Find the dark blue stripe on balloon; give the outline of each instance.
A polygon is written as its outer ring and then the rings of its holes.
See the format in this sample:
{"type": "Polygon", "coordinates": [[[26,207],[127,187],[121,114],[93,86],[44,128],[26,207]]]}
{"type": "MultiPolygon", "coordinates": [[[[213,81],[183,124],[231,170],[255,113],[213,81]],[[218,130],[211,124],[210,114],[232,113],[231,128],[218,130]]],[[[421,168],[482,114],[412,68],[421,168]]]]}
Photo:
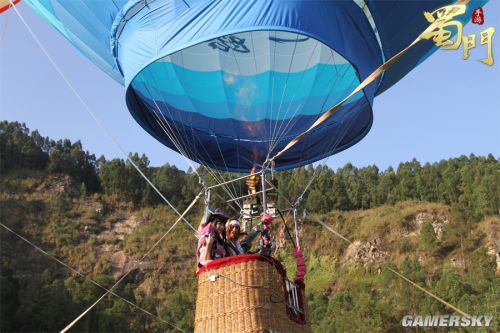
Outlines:
{"type": "MultiPolygon", "coordinates": [[[[174,134],[180,145],[185,149],[184,153],[188,158],[211,167],[225,171],[240,172],[248,172],[253,166],[262,164],[265,160],[268,153],[269,138],[263,135],[264,140],[243,140],[237,134],[250,128],[261,129],[271,124],[279,127],[282,121],[272,121],[244,122],[231,119],[215,119],[175,109],[164,104],[159,105],[146,100],[132,89],[128,89],[127,94],[127,104],[137,122],[154,137],[168,147],[178,152],[178,150],[157,122],[155,115],[158,106],[168,122],[168,127],[174,134]],[[215,135],[215,131],[231,128],[234,135],[215,135]],[[182,124],[178,119],[190,120],[182,124]],[[203,128],[211,131],[201,130],[203,128]]],[[[371,105],[364,99],[360,99],[352,103],[343,106],[327,121],[279,158],[276,162],[276,170],[290,169],[317,161],[348,148],[364,137],[371,127],[372,119],[371,105]]],[[[292,119],[295,131],[304,131],[318,116],[300,115],[292,119]]],[[[271,156],[285,146],[295,135],[287,137],[280,137],[277,145],[271,156]]],[[[281,125],[286,127],[287,120],[281,125]]]]}

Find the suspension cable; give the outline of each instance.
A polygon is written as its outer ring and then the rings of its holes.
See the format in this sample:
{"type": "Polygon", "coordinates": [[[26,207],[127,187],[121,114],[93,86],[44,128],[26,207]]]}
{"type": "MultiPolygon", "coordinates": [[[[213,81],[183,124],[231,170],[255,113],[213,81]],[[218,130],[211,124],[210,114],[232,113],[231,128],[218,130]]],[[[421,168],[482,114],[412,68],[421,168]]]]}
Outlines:
{"type": "MultiPolygon", "coordinates": [[[[404,280],[435,299],[444,305],[448,307],[466,317],[471,318],[471,315],[470,315],[449,303],[417,284],[406,277],[400,273],[390,268],[387,269],[392,272],[404,280]]],[[[313,220],[318,223],[337,236],[348,243],[352,245],[352,242],[346,238],[324,223],[316,219],[313,220]]]]}
{"type": "MultiPolygon", "coordinates": [[[[346,73],[347,73],[348,69],[346,69],[344,73],[339,74],[337,67],[335,65],[335,68],[337,75],[331,86],[327,95],[324,100],[322,105],[319,111],[322,111],[329,99],[331,94],[334,90],[334,88],[339,80],[339,78],[343,78],[346,73]]],[[[298,119],[293,122],[293,126],[291,119],[286,125],[281,132],[284,135],[286,135],[288,128],[293,128],[298,121],[298,119]]],[[[337,65],[336,64],[333,50],[330,50],[330,55],[326,62],[327,64],[331,59],[333,62],[333,64],[337,65]]],[[[290,118],[290,119],[294,118],[297,113],[298,113],[299,109],[301,110],[305,107],[305,103],[297,107],[295,111],[290,118]]],[[[276,140],[274,145],[270,151],[275,149],[279,142],[276,140]]],[[[324,73],[326,66],[321,71],[321,75],[324,73]]],[[[300,80],[300,85],[302,84],[303,80],[300,80]]],[[[305,75],[305,71],[302,77],[302,79],[305,75]]],[[[312,58],[312,53],[311,56],[312,58]]],[[[308,65],[309,67],[309,62],[308,65]]]]}
{"type": "MultiPolygon", "coordinates": [[[[182,145],[177,137],[174,133],[172,127],[167,120],[165,116],[158,105],[156,101],[154,101],[157,111],[152,112],[156,119],[156,121],[165,134],[167,135],[178,151],[195,171],[199,178],[200,182],[205,189],[207,188],[201,175],[196,171],[187,157],[186,149],[182,145]],[[158,115],[158,112],[161,116],[161,119],[158,115]],[[170,131],[166,128],[169,127],[170,131]]],[[[208,168],[203,162],[199,163],[206,168],[208,172],[213,178],[218,185],[222,185],[223,190],[227,193],[230,197],[235,198],[236,196],[227,186],[224,182],[223,178],[222,173],[218,172],[219,178],[212,169],[208,168]]]]}
{"type": "MultiPolygon", "coordinates": [[[[96,305],[105,297],[118,285],[129,275],[129,273],[133,271],[133,268],[131,268],[105,293],[98,299],[89,307],[63,329],[60,333],[65,333],[84,316],[96,305]]],[[[167,231],[162,237],[156,241],[153,245],[139,260],[141,263],[153,250],[171,231],[184,216],[194,205],[203,193],[203,191],[195,197],[195,198],[185,210],[183,213],[176,221],[167,231]]]]}
{"type": "MultiPolygon", "coordinates": [[[[203,187],[207,190],[207,187],[203,179],[191,162],[188,157],[188,149],[192,155],[196,155],[187,144],[183,144],[181,138],[188,135],[185,130],[183,135],[180,130],[169,122],[166,115],[163,111],[160,105],[164,105],[167,110],[171,120],[174,121],[172,116],[176,109],[172,110],[167,103],[153,99],[152,102],[155,105],[151,105],[145,109],[151,113],[161,130],[165,133],[177,150],[191,167],[197,175],[203,187]]],[[[222,188],[230,198],[237,198],[236,190],[233,184],[231,184],[232,190],[230,189],[221,172],[207,167],[205,163],[201,162],[199,163],[206,168],[208,173],[213,177],[218,186],[222,185],[222,188]]],[[[155,95],[153,91],[164,99],[164,93],[159,89],[147,85],[143,82],[140,82],[142,88],[146,90],[151,96],[155,95]]],[[[193,131],[193,126],[190,125],[191,131],[193,131]]],[[[243,208],[237,203],[240,210],[243,208]]],[[[220,147],[218,152],[221,152],[220,147]]],[[[154,78],[156,76],[150,75],[154,78]]],[[[202,146],[205,151],[207,150],[202,146]]]]}
{"type": "MultiPolygon", "coordinates": [[[[101,130],[106,134],[122,153],[126,158],[126,159],[137,171],[155,191],[168,205],[178,216],[182,216],[179,212],[148,178],[144,173],[130,157],[124,149],[111,133],[106,129],[96,116],[88,105],[67,78],[59,67],[52,58],[28,24],[15,6],[11,7],[16,13],[30,34],[56,71],[84,108],[96,123],[101,130]]],[[[190,228],[196,232],[196,230],[183,216],[182,219],[190,228]]],[[[8,1],[13,4],[12,0],[8,1]]]]}
{"type": "Polygon", "coordinates": [[[34,248],[38,251],[42,253],[68,269],[74,273],[114,296],[120,299],[133,307],[137,309],[178,330],[184,332],[184,330],[165,320],[161,318],[147,310],[121,296],[115,292],[110,290],[84,274],[70,266],[61,260],[50,254],[29,240],[17,233],[13,230],[0,222],[0,226],[2,227],[34,248]]]}
{"type": "MultiPolygon", "coordinates": [[[[231,197],[236,200],[236,194],[230,191],[226,184],[234,182],[240,178],[234,179],[228,182],[227,182],[222,178],[219,179],[212,170],[204,165],[218,185],[207,187],[203,179],[194,167],[191,162],[187,157],[186,151],[182,147],[179,141],[173,132],[172,128],[161,111],[159,107],[155,101],[154,101],[158,111],[153,113],[156,118],[156,121],[160,127],[169,138],[186,161],[193,169],[199,179],[200,183],[205,190],[211,188],[222,186],[223,190],[231,197]],[[163,119],[163,120],[156,114],[160,113],[163,119]],[[170,133],[166,127],[167,125],[170,129],[170,133]]],[[[242,207],[236,202],[239,208],[241,212],[242,207]]],[[[221,173],[218,174],[222,177],[221,173]]],[[[236,191],[234,187],[232,188],[236,191]]]]}
{"type": "MultiPolygon", "coordinates": [[[[306,71],[303,71],[300,78],[298,87],[294,91],[293,95],[285,112],[281,117],[278,112],[277,119],[281,118],[286,119],[291,119],[287,122],[281,122],[279,127],[276,132],[274,137],[275,139],[273,144],[271,150],[274,150],[276,146],[279,142],[278,138],[285,135],[292,122],[292,120],[298,112],[304,108],[306,103],[299,104],[295,109],[290,117],[287,116],[297,95],[297,92],[301,90],[302,85],[305,81],[304,78],[306,74],[306,71]]],[[[307,62],[305,68],[309,68],[314,55],[320,44],[317,40],[316,43],[310,54],[307,62]]],[[[293,60],[296,50],[294,49],[292,56],[292,60],[290,64],[289,71],[291,70],[293,60]]],[[[297,38],[295,44],[297,46],[299,34],[297,34],[297,38]]],[[[297,121],[297,119],[294,123],[294,126],[297,121]]],[[[285,88],[286,90],[286,83],[285,88]]]]}
{"type": "MultiPolygon", "coordinates": [[[[352,116],[347,122],[349,123],[345,126],[343,126],[343,133],[330,145],[329,150],[332,150],[336,148],[342,141],[347,135],[349,131],[352,127],[354,125],[355,121],[359,116],[359,112],[354,116],[352,116]]],[[[297,205],[302,201],[303,197],[310,187],[318,174],[319,174],[319,165],[314,171],[312,176],[302,192],[297,198],[297,199],[294,205],[296,206],[297,205]]],[[[329,155],[323,162],[324,165],[326,165],[332,155],[329,155]]]]}
{"type": "MultiPolygon", "coordinates": [[[[156,110],[152,111],[148,108],[148,111],[152,112],[157,117],[157,122],[160,122],[164,125],[159,125],[167,135],[178,151],[182,156],[187,156],[187,150],[190,150],[191,155],[196,155],[196,152],[187,145],[182,144],[180,138],[189,134],[183,129],[184,134],[175,126],[171,126],[165,115],[162,111],[156,100],[153,100],[156,110]],[[170,133],[168,132],[167,127],[170,129],[170,133]],[[161,115],[162,120],[158,115],[161,115]]],[[[224,178],[222,172],[208,168],[204,162],[200,161],[200,164],[206,167],[209,173],[217,183],[224,183],[224,178]]],[[[157,88],[152,88],[144,83],[141,84],[148,92],[151,96],[151,89],[153,89],[165,100],[164,92],[157,88]]],[[[227,185],[222,188],[232,198],[237,197],[235,188],[232,183],[233,191],[227,185]]],[[[162,103],[166,108],[171,120],[174,121],[173,116],[173,112],[167,103],[163,102],[162,103]]],[[[220,148],[219,148],[219,152],[226,168],[227,168],[225,161],[220,148]]],[[[188,123],[194,140],[193,132],[194,132],[193,126],[188,123]]],[[[202,147],[210,158],[210,156],[204,145],[202,143],[202,147]]],[[[178,115],[180,117],[179,111],[174,108],[174,110],[178,115]]],[[[212,163],[215,164],[214,158],[211,158],[212,163]]],[[[216,136],[215,139],[217,144],[219,147],[218,141],[216,136]]],[[[181,59],[183,59],[182,55],[182,51],[180,51],[181,59]]],[[[154,78],[156,76],[150,75],[154,78]]]]}
{"type": "MultiPolygon", "coordinates": [[[[305,194],[308,190],[312,184],[315,178],[319,172],[319,166],[314,171],[313,175],[309,181],[300,195],[296,199],[295,203],[291,203],[291,201],[286,198],[286,196],[281,193],[273,183],[268,180],[267,179],[267,183],[273,187],[283,198],[289,205],[293,211],[294,225],[294,229],[296,241],[296,245],[293,246],[299,246],[300,242],[298,223],[297,207],[301,202],[305,194]]],[[[354,121],[360,115],[358,114],[350,118],[346,126],[343,126],[343,131],[340,136],[329,145],[329,149],[334,149],[344,138],[354,123],[354,121]]],[[[325,165],[331,156],[331,155],[324,160],[325,165]]]]}
{"type": "MultiPolygon", "coordinates": [[[[294,45],[292,56],[291,58],[290,56],[290,64],[289,64],[286,78],[280,100],[280,104],[278,108],[277,113],[276,119],[279,119],[280,117],[281,112],[285,95],[287,90],[288,82],[295,54],[297,46],[297,41],[299,36],[300,35],[296,34],[296,41],[294,45]]],[[[274,125],[273,130],[271,136],[271,142],[276,135],[276,139],[277,138],[277,134],[276,130],[278,127],[278,122],[276,121],[274,125]]],[[[273,144],[271,144],[272,148],[273,144]]]]}
{"type": "Polygon", "coordinates": [[[328,225],[319,220],[315,219],[314,221],[317,223],[318,223],[337,236],[346,242],[350,244],[352,244],[352,242],[348,239],[343,236],[328,225]]]}
{"type": "Polygon", "coordinates": [[[294,248],[296,248],[297,247],[295,242],[292,236],[288,227],[287,222],[282,213],[277,207],[276,209],[277,211],[280,216],[281,219],[285,228],[286,232],[289,237],[291,242],[292,242],[294,248]]]}
{"type": "Polygon", "coordinates": [[[320,116],[309,128],[291,141],[281,150],[270,159],[270,161],[275,161],[280,156],[292,147],[305,136],[311,133],[311,131],[322,123],[335,113],[344,103],[357,93],[373,82],[383,73],[388,69],[401,57],[406,53],[415,45],[423,39],[423,35],[433,30],[443,22],[437,20],[431,24],[410,44],[376,69],[367,77],[346,97],[320,116]]]}

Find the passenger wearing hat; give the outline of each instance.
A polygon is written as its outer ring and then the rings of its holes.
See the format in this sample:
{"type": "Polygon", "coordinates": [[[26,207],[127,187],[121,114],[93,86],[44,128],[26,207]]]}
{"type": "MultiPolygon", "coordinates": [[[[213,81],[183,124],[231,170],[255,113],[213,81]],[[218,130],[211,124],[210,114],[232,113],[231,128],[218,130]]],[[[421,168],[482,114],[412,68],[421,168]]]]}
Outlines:
{"type": "Polygon", "coordinates": [[[198,234],[198,240],[197,253],[198,267],[201,267],[209,262],[209,261],[222,258],[229,256],[229,250],[225,240],[225,225],[227,221],[227,217],[220,210],[216,210],[214,213],[210,213],[205,224],[201,224],[198,234]]]}
{"type": "Polygon", "coordinates": [[[243,248],[238,240],[240,235],[240,222],[236,220],[232,220],[228,222],[227,221],[225,230],[226,234],[226,242],[228,246],[230,255],[234,256],[235,255],[246,254],[243,248]]]}

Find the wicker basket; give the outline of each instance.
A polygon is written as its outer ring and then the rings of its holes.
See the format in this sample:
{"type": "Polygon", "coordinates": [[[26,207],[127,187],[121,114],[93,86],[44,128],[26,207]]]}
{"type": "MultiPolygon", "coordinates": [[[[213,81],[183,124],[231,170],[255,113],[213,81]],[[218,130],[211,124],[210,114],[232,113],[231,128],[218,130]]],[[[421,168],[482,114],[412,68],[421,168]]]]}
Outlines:
{"type": "MultiPolygon", "coordinates": [[[[195,322],[195,332],[208,332],[212,333],[221,332],[255,333],[274,332],[293,333],[311,332],[311,327],[306,315],[306,308],[304,307],[301,318],[294,317],[288,305],[288,299],[285,284],[286,272],[280,263],[272,259],[255,254],[238,256],[215,260],[199,270],[198,275],[198,291],[196,303],[195,322]]],[[[300,285],[302,293],[304,285],[300,285]]]]}

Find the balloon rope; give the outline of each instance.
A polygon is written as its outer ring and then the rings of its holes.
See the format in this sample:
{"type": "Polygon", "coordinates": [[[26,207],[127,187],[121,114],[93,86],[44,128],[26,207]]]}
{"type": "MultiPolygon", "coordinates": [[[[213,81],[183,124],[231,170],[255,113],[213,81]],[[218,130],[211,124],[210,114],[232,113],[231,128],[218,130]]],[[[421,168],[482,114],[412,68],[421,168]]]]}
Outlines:
{"type": "MultiPolygon", "coordinates": [[[[299,80],[299,84],[294,91],[293,95],[285,112],[282,116],[280,116],[281,104],[278,110],[279,111],[276,119],[289,119],[289,121],[282,121],[276,131],[274,137],[273,135],[272,140],[274,143],[271,147],[270,151],[274,149],[276,144],[278,144],[278,138],[282,135],[286,134],[286,131],[297,113],[305,107],[305,103],[297,105],[298,106],[290,117],[288,117],[288,114],[297,95],[297,93],[300,89],[305,81],[304,78],[306,74],[306,71],[303,71],[301,75],[301,79],[299,80]],[[284,123],[285,125],[284,129],[283,127],[284,123]]],[[[286,91],[286,87],[288,83],[288,78],[292,67],[293,61],[296,51],[296,47],[298,43],[299,33],[296,37],[295,45],[287,75],[287,80],[285,84],[285,88],[283,94],[283,98],[286,91]]],[[[317,41],[309,56],[307,63],[305,67],[308,68],[310,67],[312,60],[321,42],[317,41]]]]}
{"type": "MultiPolygon", "coordinates": [[[[392,272],[404,280],[420,290],[424,292],[438,301],[448,307],[465,317],[471,318],[471,315],[470,315],[449,303],[417,284],[406,277],[400,273],[390,268],[387,269],[392,272]]],[[[313,220],[320,224],[328,230],[343,240],[352,245],[352,242],[340,234],[324,223],[318,220],[313,220]]]]}
{"type": "Polygon", "coordinates": [[[284,148],[271,158],[268,160],[271,162],[276,160],[281,155],[292,147],[315,128],[326,120],[338,110],[347,100],[370,84],[384,72],[394,64],[397,60],[411,49],[415,45],[422,40],[421,36],[435,29],[441,22],[436,20],[421,34],[409,45],[391,58],[375,70],[346,97],[341,101],[327,111],[312,124],[306,131],[299,135],[285,146],[284,148]]]}
{"type": "MultiPolygon", "coordinates": [[[[287,134],[287,130],[293,128],[299,120],[297,119],[293,121],[292,120],[300,110],[303,110],[306,104],[304,103],[298,107],[289,119],[291,119],[287,123],[283,130],[276,136],[276,140],[274,140],[274,145],[269,149],[269,153],[270,152],[275,149],[278,144],[281,143],[277,139],[282,133],[285,137],[287,134]]],[[[331,94],[335,90],[333,89],[338,81],[340,76],[341,79],[348,70],[348,69],[343,73],[339,73],[339,69],[335,69],[337,74],[335,80],[331,80],[333,81],[328,93],[323,102],[320,110],[322,110],[326,104],[331,94]]],[[[330,50],[330,55],[325,63],[332,61],[334,65],[336,65],[335,61],[334,52],[333,50],[330,50]]],[[[321,75],[326,72],[326,67],[323,67],[320,74],[317,77],[321,75]]],[[[301,78],[301,85],[303,81],[301,78]]],[[[303,78],[305,74],[301,77],[303,78]]]]}
{"type": "MultiPolygon", "coordinates": [[[[159,126],[166,135],[167,135],[178,151],[192,168],[197,175],[203,187],[205,187],[203,179],[196,169],[189,160],[187,152],[189,148],[190,156],[196,156],[196,152],[189,147],[189,145],[183,145],[181,138],[189,136],[184,130],[184,134],[180,133],[180,130],[176,129],[176,126],[171,126],[165,115],[161,110],[160,106],[156,100],[153,100],[155,108],[146,108],[154,117],[159,126]]],[[[207,172],[213,177],[216,183],[220,184],[225,182],[223,175],[216,169],[213,170],[207,167],[203,161],[200,161],[200,164],[206,167],[207,172]]],[[[233,185],[234,194],[231,190],[228,185],[225,185],[221,188],[232,198],[238,197],[237,192],[233,185]]],[[[167,110],[173,123],[174,121],[172,115],[173,111],[169,107],[167,103],[163,103],[167,110]]],[[[142,85],[143,89],[147,90],[150,95],[153,95],[150,87],[143,83],[142,85]]],[[[156,88],[154,91],[165,99],[162,91],[156,88]]],[[[201,144],[201,146],[210,157],[203,143],[201,144]]],[[[190,126],[191,132],[193,132],[193,126],[190,126]]],[[[211,162],[215,164],[213,157],[211,162]]],[[[156,76],[150,75],[154,78],[156,76]]]]}
{"type": "MultiPolygon", "coordinates": [[[[158,125],[169,138],[186,161],[192,168],[198,177],[201,184],[206,189],[203,178],[194,167],[189,159],[188,159],[186,151],[178,137],[175,135],[172,127],[167,120],[161,110],[156,101],[154,101],[157,111],[146,109],[153,114],[158,125]],[[161,119],[160,116],[158,114],[161,114],[161,119]]],[[[222,174],[218,171],[219,178],[212,169],[208,168],[203,162],[200,163],[206,167],[207,172],[213,177],[217,184],[222,184],[225,182],[222,174]]],[[[233,199],[237,197],[236,192],[232,193],[230,189],[227,185],[223,185],[222,188],[233,199]]],[[[149,88],[145,86],[144,88],[149,90],[149,88]]],[[[168,110],[168,106],[166,105],[168,110]]]]}
{"type": "MultiPolygon", "coordinates": [[[[347,121],[345,126],[343,126],[343,134],[340,135],[337,140],[333,141],[329,147],[329,151],[337,148],[341,143],[344,138],[345,138],[357,119],[360,115],[359,111],[355,116],[353,116],[347,121]]],[[[312,175],[301,194],[298,196],[296,198],[295,206],[299,204],[302,201],[305,194],[309,189],[318,174],[319,174],[320,170],[319,166],[317,166],[312,175]]],[[[329,155],[324,161],[324,165],[326,165],[328,161],[333,155],[329,155]]]]}
{"type": "MultiPolygon", "coordinates": [[[[180,142],[173,132],[172,128],[155,101],[155,104],[158,109],[158,112],[150,111],[155,117],[158,124],[163,131],[169,138],[176,147],[182,156],[185,158],[189,165],[192,165],[188,158],[185,154],[186,150],[182,146],[180,142]],[[156,114],[161,113],[161,118],[156,114]]],[[[206,167],[207,172],[211,175],[217,184],[223,184],[225,181],[222,174],[218,172],[219,176],[211,169],[206,166],[203,162],[199,163],[205,167],[206,167]]],[[[236,192],[232,193],[230,189],[227,185],[223,185],[222,188],[230,197],[234,199],[237,197],[236,192]]],[[[204,184],[204,181],[200,174],[194,168],[194,166],[192,166],[193,170],[197,174],[199,179],[202,184],[204,184]]],[[[202,187],[206,189],[206,185],[202,187]]],[[[203,145],[201,146],[205,149],[203,145]]]]}
{"type": "Polygon", "coordinates": [[[470,318],[472,316],[468,314],[456,307],[437,296],[419,285],[404,276],[400,273],[388,267],[387,269],[389,270],[395,274],[399,277],[406,281],[420,290],[424,292],[440,302],[445,305],[452,309],[463,316],[470,318]]]}
{"type": "Polygon", "coordinates": [[[16,232],[0,222],[0,226],[2,227],[34,248],[68,269],[79,276],[90,282],[96,286],[111,294],[132,306],[133,307],[149,315],[166,324],[167,324],[180,331],[185,331],[180,328],[169,322],[159,317],[147,310],[130,301],[114,292],[105,287],[89,277],[78,271],[59,259],[55,257],[16,232]]]}
{"type": "MultiPolygon", "coordinates": [[[[132,267],[105,293],[83,312],[62,330],[61,329],[60,333],[65,333],[84,316],[96,305],[114,289],[118,285],[135,269],[132,267]]],[[[199,193],[176,221],[163,235],[163,236],[158,239],[144,255],[139,259],[139,263],[143,261],[152,251],[170,232],[177,224],[187,213],[194,205],[200,197],[205,191],[199,193]]]]}
{"type": "MultiPolygon", "coordinates": [[[[16,13],[30,34],[49,61],[53,67],[75,96],[99,127],[114,143],[126,158],[126,159],[137,171],[155,191],[167,204],[192,230],[196,232],[196,230],[179,212],[170,202],[149,179],[137,165],[128,155],[124,149],[114,137],[102,124],[95,115],[91,109],[81,96],[66,77],[62,71],[49,54],[15,6],[11,7],[16,13]]],[[[12,0],[8,1],[13,4],[12,0]]]]}

